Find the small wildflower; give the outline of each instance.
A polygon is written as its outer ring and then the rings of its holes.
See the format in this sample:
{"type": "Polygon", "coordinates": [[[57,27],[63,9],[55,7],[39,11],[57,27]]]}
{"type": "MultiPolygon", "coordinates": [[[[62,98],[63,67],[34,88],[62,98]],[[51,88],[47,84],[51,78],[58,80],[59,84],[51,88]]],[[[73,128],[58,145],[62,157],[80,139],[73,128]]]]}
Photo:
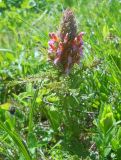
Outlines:
{"type": "Polygon", "coordinates": [[[82,38],[84,33],[82,31],[81,33],[77,35],[77,28],[75,20],[75,18],[72,11],[69,9],[67,9],[64,13],[63,19],[61,25],[60,31],[56,34],[57,33],[51,33],[49,34],[50,40],[48,43],[49,47],[48,54],[49,61],[50,60],[56,65],[61,65],[64,73],[69,74],[70,70],[73,66],[75,63],[79,64],[81,56],[82,56],[83,45],[83,41],[82,38]]]}

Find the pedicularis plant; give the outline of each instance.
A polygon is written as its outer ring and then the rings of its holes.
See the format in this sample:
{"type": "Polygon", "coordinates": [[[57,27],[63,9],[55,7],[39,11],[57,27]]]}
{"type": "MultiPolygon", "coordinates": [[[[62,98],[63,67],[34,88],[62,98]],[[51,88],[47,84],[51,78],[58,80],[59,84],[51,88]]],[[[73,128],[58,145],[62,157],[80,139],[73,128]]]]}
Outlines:
{"type": "MultiPolygon", "coordinates": [[[[60,27],[60,29],[55,33],[50,33],[49,35],[50,39],[48,43],[49,44],[48,55],[48,59],[55,67],[50,71],[52,75],[52,82],[51,79],[47,85],[48,87],[49,85],[49,93],[46,98],[48,100],[52,103],[47,105],[46,106],[43,112],[45,112],[50,122],[53,129],[58,132],[59,130],[59,134],[66,135],[66,139],[69,141],[73,139],[79,141],[79,138],[85,133],[85,137],[89,138],[85,132],[86,129],[87,128],[91,125],[92,125],[92,117],[89,117],[88,113],[86,112],[90,112],[94,110],[89,105],[85,108],[87,101],[85,101],[81,96],[87,93],[82,91],[85,89],[83,89],[85,73],[83,71],[83,67],[79,66],[81,59],[82,61],[83,53],[83,39],[84,32],[79,32],[78,34],[76,21],[73,13],[71,9],[65,9],[60,27]],[[54,74],[53,70],[57,71],[55,68],[58,68],[59,73],[62,73],[60,74],[54,74]],[[80,78],[80,74],[82,77],[84,78],[80,78]],[[90,121],[89,123],[86,121],[90,121]]],[[[85,90],[86,92],[86,87],[85,90]]]]}
{"type": "MultiPolygon", "coordinates": [[[[53,103],[49,104],[49,107],[46,106],[44,111],[48,117],[49,120],[54,130],[59,131],[64,131],[64,135],[65,134],[69,135],[66,137],[79,137],[81,125],[81,121],[83,124],[82,117],[80,107],[80,95],[79,90],[75,90],[80,86],[81,80],[78,76],[78,72],[77,74],[72,72],[71,70],[75,63],[76,64],[80,64],[80,61],[82,57],[83,47],[83,42],[82,38],[84,33],[82,32],[81,31],[78,35],[76,21],[73,13],[71,9],[66,9],[64,12],[62,21],[60,27],[60,29],[55,33],[50,33],[49,35],[50,39],[48,43],[49,44],[48,55],[48,60],[58,68],[60,74],[53,74],[52,76],[53,78],[49,85],[50,87],[49,94],[50,95],[45,98],[49,100],[53,103]],[[62,76],[65,75],[67,76],[62,76]]],[[[80,71],[78,67],[77,72],[80,71]]],[[[53,73],[53,71],[50,72],[53,73]]]]}

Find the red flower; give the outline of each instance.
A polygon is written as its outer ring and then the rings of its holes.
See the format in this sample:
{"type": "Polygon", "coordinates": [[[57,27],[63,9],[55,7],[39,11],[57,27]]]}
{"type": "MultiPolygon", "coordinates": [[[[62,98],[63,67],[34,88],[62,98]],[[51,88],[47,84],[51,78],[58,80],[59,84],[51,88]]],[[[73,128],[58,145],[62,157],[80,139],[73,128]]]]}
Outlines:
{"type": "Polygon", "coordinates": [[[56,65],[60,65],[63,67],[63,71],[67,74],[71,71],[70,70],[75,63],[79,64],[81,56],[82,56],[83,42],[82,38],[84,33],[82,31],[79,35],[75,36],[76,35],[75,30],[76,32],[76,27],[74,23],[75,23],[73,14],[71,10],[66,10],[64,16],[64,18],[61,31],[58,35],[54,33],[50,33],[49,35],[50,37],[50,41],[48,42],[49,46],[48,54],[49,60],[54,61],[52,62],[56,65]],[[68,25],[64,24],[66,23],[70,23],[68,25]]]}

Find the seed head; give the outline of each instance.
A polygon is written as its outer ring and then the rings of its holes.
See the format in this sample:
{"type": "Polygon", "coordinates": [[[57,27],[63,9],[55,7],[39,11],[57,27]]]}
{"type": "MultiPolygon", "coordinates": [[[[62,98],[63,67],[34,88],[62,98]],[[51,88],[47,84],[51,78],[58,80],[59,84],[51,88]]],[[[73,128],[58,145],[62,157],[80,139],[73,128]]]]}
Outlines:
{"type": "Polygon", "coordinates": [[[65,10],[62,21],[60,31],[60,37],[62,41],[67,33],[68,33],[68,40],[72,40],[76,37],[77,33],[77,28],[75,18],[73,13],[70,9],[66,9],[68,10],[65,10]]]}

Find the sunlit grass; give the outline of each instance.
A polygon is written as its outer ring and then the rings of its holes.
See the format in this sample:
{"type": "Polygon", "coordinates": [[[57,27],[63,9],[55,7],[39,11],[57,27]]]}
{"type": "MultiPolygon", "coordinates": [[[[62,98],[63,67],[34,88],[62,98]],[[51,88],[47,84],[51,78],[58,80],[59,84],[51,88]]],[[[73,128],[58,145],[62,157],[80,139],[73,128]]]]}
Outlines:
{"type": "Polygon", "coordinates": [[[120,160],[121,141],[120,134],[121,106],[121,19],[121,2],[118,0],[89,0],[71,1],[65,0],[53,1],[44,1],[40,3],[34,4],[30,7],[28,2],[24,1],[19,9],[13,6],[7,8],[1,11],[0,18],[0,104],[0,156],[5,157],[7,153],[10,159],[33,159],[37,160],[42,158],[45,159],[59,160],[93,159],[101,160],[113,158],[120,160]],[[74,11],[78,26],[78,32],[82,30],[85,34],[83,39],[84,43],[83,56],[80,63],[80,66],[76,65],[72,69],[71,73],[67,76],[61,74],[56,67],[47,61],[49,33],[58,31],[60,22],[62,17],[62,12],[69,7],[74,11]],[[5,109],[8,103],[16,108],[15,114],[11,114],[9,108],[5,109]],[[106,107],[111,109],[106,111],[106,107]]]}

